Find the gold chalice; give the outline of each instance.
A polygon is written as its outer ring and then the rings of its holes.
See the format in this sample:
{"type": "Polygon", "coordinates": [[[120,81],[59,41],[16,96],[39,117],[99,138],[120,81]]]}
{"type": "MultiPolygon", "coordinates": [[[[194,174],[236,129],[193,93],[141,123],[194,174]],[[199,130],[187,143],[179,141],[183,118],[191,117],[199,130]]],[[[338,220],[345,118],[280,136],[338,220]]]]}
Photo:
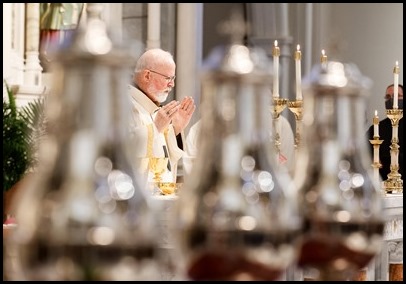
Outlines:
{"type": "Polygon", "coordinates": [[[154,175],[153,179],[156,184],[158,184],[160,181],[161,183],[161,176],[165,171],[167,168],[168,162],[168,158],[166,157],[150,157],[149,160],[149,169],[154,175]]]}
{"type": "Polygon", "coordinates": [[[166,195],[171,195],[177,193],[177,184],[173,182],[160,182],[159,181],[158,186],[160,190],[161,194],[166,195]]]}

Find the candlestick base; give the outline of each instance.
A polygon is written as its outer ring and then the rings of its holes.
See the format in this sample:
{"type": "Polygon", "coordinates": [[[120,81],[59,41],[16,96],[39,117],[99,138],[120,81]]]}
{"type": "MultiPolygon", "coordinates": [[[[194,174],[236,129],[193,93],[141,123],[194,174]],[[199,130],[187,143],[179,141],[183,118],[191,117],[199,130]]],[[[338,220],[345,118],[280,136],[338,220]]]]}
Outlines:
{"type": "Polygon", "coordinates": [[[388,174],[388,178],[387,180],[383,182],[385,191],[387,194],[390,193],[403,193],[403,180],[400,178],[400,174],[398,174],[399,176],[389,177],[391,174],[392,173],[388,174]]]}

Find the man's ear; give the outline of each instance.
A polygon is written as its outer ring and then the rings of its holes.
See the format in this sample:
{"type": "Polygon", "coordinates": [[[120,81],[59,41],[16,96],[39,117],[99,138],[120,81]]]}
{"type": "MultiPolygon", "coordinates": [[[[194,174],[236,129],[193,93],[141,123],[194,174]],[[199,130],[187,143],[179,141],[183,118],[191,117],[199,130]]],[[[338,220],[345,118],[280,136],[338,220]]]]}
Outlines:
{"type": "Polygon", "coordinates": [[[148,82],[151,80],[151,73],[148,69],[144,69],[146,70],[143,70],[143,74],[142,75],[145,81],[148,82]]]}

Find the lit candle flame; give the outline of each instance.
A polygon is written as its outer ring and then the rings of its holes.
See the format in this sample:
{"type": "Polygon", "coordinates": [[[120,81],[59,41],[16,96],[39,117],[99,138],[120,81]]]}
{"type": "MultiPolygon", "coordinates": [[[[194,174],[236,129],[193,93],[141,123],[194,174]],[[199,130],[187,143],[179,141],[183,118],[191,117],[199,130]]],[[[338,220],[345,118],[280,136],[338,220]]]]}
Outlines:
{"type": "Polygon", "coordinates": [[[277,47],[278,45],[278,41],[276,39],[274,42],[274,46],[277,47]]]}
{"type": "Polygon", "coordinates": [[[298,43],[297,47],[297,51],[300,51],[300,45],[298,43]]]}

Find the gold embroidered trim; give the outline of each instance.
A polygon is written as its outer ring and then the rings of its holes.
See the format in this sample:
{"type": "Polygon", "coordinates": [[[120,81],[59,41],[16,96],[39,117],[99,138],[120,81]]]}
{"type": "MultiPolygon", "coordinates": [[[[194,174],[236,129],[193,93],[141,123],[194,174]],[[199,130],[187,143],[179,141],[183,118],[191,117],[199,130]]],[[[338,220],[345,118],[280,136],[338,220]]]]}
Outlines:
{"type": "Polygon", "coordinates": [[[148,132],[147,149],[147,158],[149,158],[153,157],[153,136],[154,138],[153,130],[153,126],[152,124],[148,124],[147,126],[148,128],[148,132]]]}

